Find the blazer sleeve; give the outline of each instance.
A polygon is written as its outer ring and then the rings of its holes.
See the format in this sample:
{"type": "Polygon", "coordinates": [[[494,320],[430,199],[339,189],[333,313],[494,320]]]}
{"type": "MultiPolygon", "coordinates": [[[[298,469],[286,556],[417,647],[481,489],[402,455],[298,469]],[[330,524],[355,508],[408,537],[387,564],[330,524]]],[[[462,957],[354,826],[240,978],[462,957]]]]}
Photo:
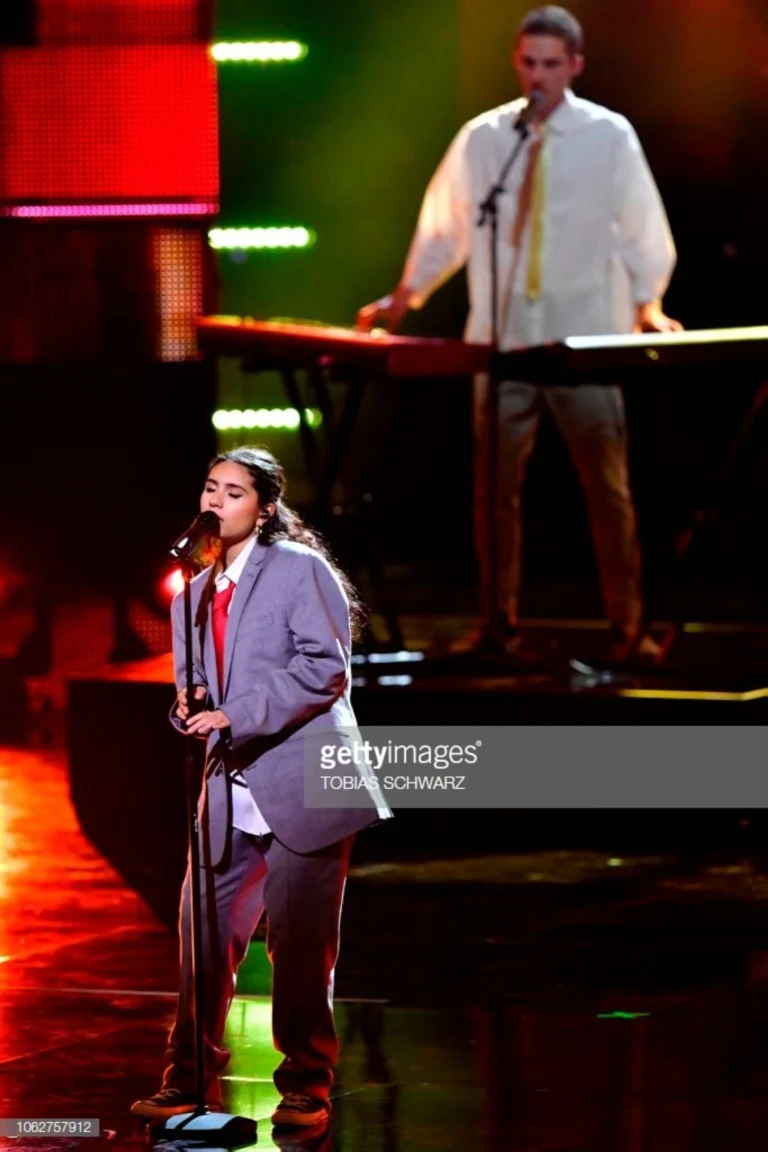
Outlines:
{"type": "Polygon", "coordinates": [[[328,563],[319,554],[300,554],[294,559],[288,574],[288,623],[293,639],[295,654],[284,669],[276,669],[266,674],[264,680],[245,694],[226,700],[222,708],[230,722],[230,746],[234,749],[256,737],[278,734],[285,729],[292,728],[329,709],[344,692],[348,679],[351,648],[349,605],[339,579],[328,563]]]}
{"type": "MultiPolygon", "coordinates": [[[[172,642],[175,682],[178,691],[186,685],[186,653],[184,619],[183,594],[179,593],[174,597],[171,606],[172,642]]],[[[201,685],[208,688],[198,643],[194,642],[199,636],[193,625],[193,679],[195,686],[201,685]]],[[[186,734],[186,728],[176,715],[176,700],[170,710],[169,718],[172,725],[177,731],[186,734]]]]}

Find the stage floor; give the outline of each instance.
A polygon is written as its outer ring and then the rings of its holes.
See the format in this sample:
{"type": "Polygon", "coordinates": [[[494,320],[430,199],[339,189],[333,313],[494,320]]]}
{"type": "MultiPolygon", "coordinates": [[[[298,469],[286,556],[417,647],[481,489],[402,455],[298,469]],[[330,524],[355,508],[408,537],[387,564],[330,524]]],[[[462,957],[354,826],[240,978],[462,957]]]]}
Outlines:
{"type": "MultiPolygon", "coordinates": [[[[618,858],[595,852],[550,851],[462,860],[457,845],[452,858],[356,865],[349,881],[337,991],[342,1053],[332,1129],[320,1142],[302,1147],[350,1152],[488,1149],[494,1152],[723,1152],[762,1152],[768,1132],[768,882],[762,866],[744,858],[694,864],[670,857],[618,858]]],[[[101,1139],[18,1140],[7,1146],[22,1150],[146,1148],[146,1132],[127,1110],[133,1099],[156,1088],[166,1031],[173,1015],[176,977],[176,941],[82,835],[69,799],[68,765],[58,752],[0,751],[0,1115],[5,1118],[99,1118],[101,1139]]],[[[268,998],[238,995],[230,1014],[229,1038],[235,1054],[224,1085],[227,1104],[259,1120],[258,1148],[278,1148],[267,1117],[274,1103],[268,998]]]]}

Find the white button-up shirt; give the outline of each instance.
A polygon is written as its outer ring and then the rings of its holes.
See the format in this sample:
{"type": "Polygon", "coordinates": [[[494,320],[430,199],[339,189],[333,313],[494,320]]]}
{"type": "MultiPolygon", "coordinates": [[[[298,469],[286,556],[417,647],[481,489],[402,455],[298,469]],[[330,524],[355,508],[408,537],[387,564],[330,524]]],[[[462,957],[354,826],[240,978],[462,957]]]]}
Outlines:
{"type": "MultiPolygon", "coordinates": [[[[525,291],[530,233],[530,214],[516,249],[513,240],[520,191],[524,181],[534,134],[526,141],[499,198],[499,345],[504,349],[555,341],[574,335],[631,332],[636,305],[662,297],[674,268],[676,253],[662,201],[634,129],[624,117],[569,92],[545,123],[546,179],[542,289],[538,299],[528,300],[525,291]]],[[[486,344],[491,340],[490,227],[477,227],[478,207],[500,174],[516,138],[513,125],[525,101],[518,100],[478,116],[459,131],[428,187],[402,278],[414,294],[411,305],[418,308],[446,278],[467,263],[470,305],[465,340],[486,344]]]]}
{"type": "MultiPolygon", "coordinates": [[[[271,831],[256,803],[242,773],[236,772],[231,774],[232,784],[232,821],[233,827],[256,836],[265,835],[271,831]]],[[[225,572],[221,573],[215,580],[215,587],[217,592],[225,591],[230,582],[237,585],[249,556],[256,542],[255,535],[245,546],[225,572]]],[[[237,593],[236,587],[228,608],[228,614],[237,593]]],[[[222,708],[226,715],[226,706],[222,708]]]]}

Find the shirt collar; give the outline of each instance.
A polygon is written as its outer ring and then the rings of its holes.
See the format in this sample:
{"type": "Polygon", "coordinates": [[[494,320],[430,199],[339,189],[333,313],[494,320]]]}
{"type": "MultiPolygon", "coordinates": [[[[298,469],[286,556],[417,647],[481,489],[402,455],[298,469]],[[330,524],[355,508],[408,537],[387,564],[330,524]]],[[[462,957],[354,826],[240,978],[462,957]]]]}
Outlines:
{"type": "Polygon", "coordinates": [[[578,99],[571,89],[566,89],[563,100],[548,118],[546,122],[547,131],[553,131],[557,133],[566,133],[578,127],[581,119],[578,108],[578,99]]]}
{"type": "Polygon", "coordinates": [[[237,584],[241,576],[246,563],[257,541],[257,536],[252,536],[235,559],[230,565],[225,572],[219,574],[216,578],[215,583],[216,591],[221,591],[225,590],[229,583],[237,584]]]}

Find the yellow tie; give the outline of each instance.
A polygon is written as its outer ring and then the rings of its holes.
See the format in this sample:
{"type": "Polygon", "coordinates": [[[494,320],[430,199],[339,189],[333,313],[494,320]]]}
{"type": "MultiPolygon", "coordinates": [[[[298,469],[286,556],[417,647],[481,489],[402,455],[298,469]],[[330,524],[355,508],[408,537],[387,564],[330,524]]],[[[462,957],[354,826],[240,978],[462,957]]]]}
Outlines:
{"type": "Polygon", "coordinates": [[[534,168],[532,179],[530,239],[526,283],[526,293],[529,300],[535,300],[541,295],[544,242],[544,220],[547,190],[547,162],[545,125],[541,124],[539,140],[532,146],[537,150],[533,160],[534,168]]]}

